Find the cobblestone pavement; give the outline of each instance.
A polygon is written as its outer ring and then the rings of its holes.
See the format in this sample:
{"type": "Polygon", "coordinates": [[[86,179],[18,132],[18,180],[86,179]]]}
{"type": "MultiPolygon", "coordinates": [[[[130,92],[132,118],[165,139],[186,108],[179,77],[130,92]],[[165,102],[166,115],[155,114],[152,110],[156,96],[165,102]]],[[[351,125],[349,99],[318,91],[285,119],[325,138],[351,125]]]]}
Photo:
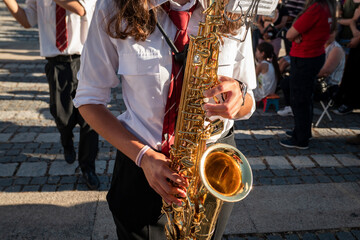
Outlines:
{"type": "MultiPolygon", "coordinates": [[[[69,165],[64,161],[63,152],[59,139],[59,135],[49,111],[49,93],[44,71],[45,60],[23,61],[20,56],[16,61],[0,60],[0,192],[53,192],[69,190],[74,191],[88,191],[76,163],[69,165]]],[[[254,179],[254,186],[311,184],[324,183],[356,183],[360,185],[360,147],[346,144],[345,139],[350,136],[360,133],[360,110],[345,116],[338,116],[331,113],[334,121],[329,121],[325,116],[319,127],[313,129],[313,137],[308,150],[287,149],[279,145],[279,140],[285,138],[285,131],[290,130],[293,124],[292,117],[279,117],[272,108],[265,114],[259,108],[252,118],[246,121],[236,121],[236,142],[238,147],[249,160],[253,169],[254,179]]],[[[341,228],[337,229],[274,233],[244,234],[227,235],[223,238],[228,240],[283,239],[293,240],[298,239],[336,239],[343,240],[360,239],[360,220],[358,228],[341,228]]],[[[24,30],[14,23],[6,12],[4,4],[0,2],[0,41],[16,42],[27,41],[37,41],[37,31],[31,30],[24,30]]],[[[101,137],[99,144],[100,150],[96,164],[96,171],[100,178],[101,184],[101,191],[106,191],[109,186],[116,150],[101,137]]],[[[116,115],[125,110],[119,87],[113,90],[111,103],[108,108],[116,115]]],[[[316,104],[315,119],[319,117],[320,105],[316,104]]],[[[75,140],[77,144],[78,129],[76,129],[75,140]]]]}

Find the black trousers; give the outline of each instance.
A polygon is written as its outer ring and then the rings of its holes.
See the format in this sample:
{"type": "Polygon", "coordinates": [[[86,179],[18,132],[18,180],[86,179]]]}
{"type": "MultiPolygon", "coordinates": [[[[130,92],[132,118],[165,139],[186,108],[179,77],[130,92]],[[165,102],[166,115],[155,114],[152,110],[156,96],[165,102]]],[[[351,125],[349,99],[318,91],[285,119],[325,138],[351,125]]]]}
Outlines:
{"type": "Polygon", "coordinates": [[[356,108],[360,108],[359,91],[360,87],[360,83],[358,75],[358,70],[360,58],[360,44],[355,48],[351,48],[348,55],[345,67],[344,72],[340,86],[339,92],[337,96],[336,103],[339,104],[344,104],[351,107],[356,108]]]}
{"type": "Polygon", "coordinates": [[[58,129],[60,133],[62,146],[66,149],[72,148],[74,143],[73,140],[74,137],[73,132],[74,127],[79,123],[80,129],[80,134],[78,156],[79,165],[82,171],[95,171],[95,161],[98,151],[98,134],[84,121],[77,108],[75,108],[72,101],[75,96],[78,81],[76,76],[80,66],[80,59],[78,55],[74,58],[65,59],[67,57],[61,57],[47,58],[48,61],[45,67],[46,74],[49,85],[50,99],[50,111],[55,120],[58,129]]]}
{"type": "Polygon", "coordinates": [[[298,145],[303,146],[307,146],[309,139],[311,136],[311,127],[313,116],[313,101],[314,83],[317,75],[319,71],[323,65],[325,61],[325,54],[321,55],[322,56],[311,58],[305,58],[291,57],[290,88],[290,102],[294,116],[294,132],[293,139],[298,145]]]}
{"type": "Polygon", "coordinates": [[[285,106],[290,106],[290,78],[289,76],[285,76],[284,79],[283,77],[280,83],[280,88],[282,89],[284,96],[284,102],[285,106]]]}
{"type": "MultiPolygon", "coordinates": [[[[116,225],[118,238],[120,240],[166,240],[164,229],[167,220],[165,215],[161,214],[162,202],[161,198],[149,185],[141,168],[137,167],[134,162],[118,150],[110,189],[107,196],[107,200],[116,225]]],[[[224,203],[218,218],[214,234],[212,239],[217,240],[221,239],[226,227],[227,221],[231,213],[234,203],[224,203]]],[[[232,128],[228,135],[218,141],[218,142],[230,144],[236,147],[233,130],[232,128]]]]}

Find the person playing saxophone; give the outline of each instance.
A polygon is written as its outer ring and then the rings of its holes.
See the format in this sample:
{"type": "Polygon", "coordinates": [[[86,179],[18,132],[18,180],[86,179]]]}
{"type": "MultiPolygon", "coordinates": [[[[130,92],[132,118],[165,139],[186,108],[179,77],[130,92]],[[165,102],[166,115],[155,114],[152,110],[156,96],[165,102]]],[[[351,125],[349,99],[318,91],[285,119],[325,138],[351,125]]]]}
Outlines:
{"type": "MultiPolygon", "coordinates": [[[[118,238],[122,240],[133,239],[166,239],[164,228],[166,220],[161,211],[163,202],[181,205],[181,199],[186,196],[187,178],[170,168],[170,161],[166,146],[171,145],[172,134],[164,133],[164,128],[168,128],[168,124],[173,125],[174,120],[165,120],[176,104],[169,104],[168,100],[178,92],[178,82],[184,67],[176,61],[163,33],[155,25],[159,22],[165,33],[173,41],[180,52],[184,49],[190,35],[196,35],[200,21],[205,17],[203,12],[207,5],[206,1],[190,0],[98,0],[93,19],[81,59],[82,64],[78,74],[79,82],[74,104],[88,123],[94,129],[118,150],[115,163],[110,189],[106,197],[115,222],[118,238]],[[115,116],[105,107],[110,100],[111,89],[121,84],[122,94],[127,109],[119,116],[115,116]],[[185,17],[188,22],[179,26],[177,21],[185,17]],[[175,182],[175,186],[169,182],[175,182]]],[[[207,117],[220,116],[224,121],[223,132],[208,140],[208,144],[221,141],[235,145],[233,129],[234,120],[244,120],[249,118],[255,110],[255,106],[252,91],[256,86],[256,80],[252,47],[251,35],[247,34],[245,41],[239,42],[223,37],[218,64],[218,73],[220,84],[203,92],[204,98],[211,98],[222,94],[223,101],[216,103],[209,102],[202,105],[207,117]]],[[[221,239],[233,205],[227,202],[223,207],[212,239],[221,239]]],[[[245,27],[231,25],[222,27],[223,32],[238,36],[245,31],[245,27]]]]}

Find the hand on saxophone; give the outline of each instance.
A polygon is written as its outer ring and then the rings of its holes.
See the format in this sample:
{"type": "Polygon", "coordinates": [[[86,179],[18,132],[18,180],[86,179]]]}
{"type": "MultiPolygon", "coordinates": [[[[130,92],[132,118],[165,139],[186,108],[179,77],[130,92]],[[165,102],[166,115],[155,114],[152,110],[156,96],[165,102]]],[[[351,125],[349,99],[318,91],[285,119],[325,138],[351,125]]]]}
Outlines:
{"type": "Polygon", "coordinates": [[[181,176],[177,173],[170,169],[170,159],[163,154],[152,150],[148,150],[145,154],[141,163],[141,167],[150,186],[162,197],[165,202],[169,204],[174,203],[181,206],[181,198],[186,198],[186,188],[188,185],[187,179],[181,176]],[[176,187],[170,182],[176,183],[176,187]]]}
{"type": "Polygon", "coordinates": [[[236,119],[246,115],[251,111],[252,103],[253,102],[250,95],[248,93],[245,97],[245,102],[243,99],[240,84],[238,81],[232,78],[224,76],[218,76],[219,78],[220,84],[211,89],[204,91],[204,97],[209,98],[216,97],[214,96],[222,95],[224,101],[222,101],[219,103],[207,103],[203,105],[203,108],[206,112],[206,117],[215,116],[220,116],[229,119],[236,119]]]}

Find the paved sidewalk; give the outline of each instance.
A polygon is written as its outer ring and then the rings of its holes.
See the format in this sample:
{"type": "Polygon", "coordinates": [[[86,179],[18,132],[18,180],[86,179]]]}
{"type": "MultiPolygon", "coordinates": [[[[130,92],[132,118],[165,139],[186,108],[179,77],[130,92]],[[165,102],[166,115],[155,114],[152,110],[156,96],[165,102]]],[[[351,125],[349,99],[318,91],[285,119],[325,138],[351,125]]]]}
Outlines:
{"type": "MultiPolygon", "coordinates": [[[[76,162],[70,165],[64,161],[63,152],[55,125],[48,108],[49,102],[48,86],[44,72],[45,60],[39,56],[37,31],[33,29],[24,30],[12,18],[5,8],[4,3],[0,2],[0,239],[116,239],[113,221],[105,200],[106,192],[110,183],[116,150],[101,137],[99,144],[100,150],[96,165],[96,171],[100,177],[101,187],[100,191],[89,191],[82,178],[76,162]]],[[[313,139],[308,150],[287,149],[278,144],[279,140],[285,138],[285,131],[290,130],[293,124],[292,117],[279,117],[272,108],[265,114],[259,108],[250,120],[236,122],[236,138],[237,146],[248,159],[252,167],[254,176],[254,185],[253,190],[246,199],[236,204],[227,227],[224,238],[228,240],[251,239],[336,239],[343,240],[360,239],[360,147],[344,144],[347,137],[360,133],[360,110],[345,116],[338,116],[332,113],[333,121],[329,121],[326,116],[317,128],[313,128],[313,139]]],[[[119,87],[113,90],[109,109],[116,115],[125,110],[119,87]]],[[[319,117],[320,105],[316,105],[314,120],[319,117]]],[[[76,128],[75,140],[77,146],[78,130],[76,128]]]]}

